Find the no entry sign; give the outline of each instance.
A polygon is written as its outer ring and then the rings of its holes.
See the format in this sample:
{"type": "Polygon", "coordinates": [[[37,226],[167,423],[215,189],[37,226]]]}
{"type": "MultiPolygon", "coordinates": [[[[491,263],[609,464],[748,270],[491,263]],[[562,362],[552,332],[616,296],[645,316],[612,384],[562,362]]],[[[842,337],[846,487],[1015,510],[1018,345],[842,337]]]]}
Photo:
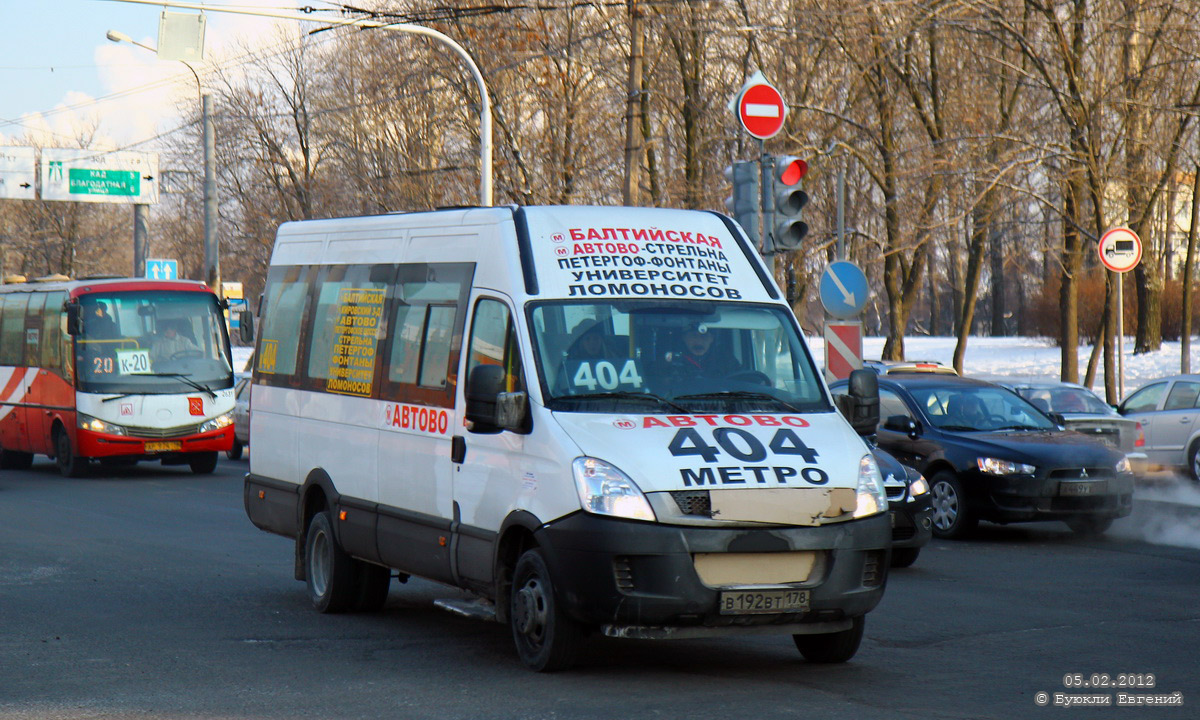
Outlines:
{"type": "Polygon", "coordinates": [[[787,113],[787,107],[779,91],[764,78],[761,73],[756,73],[743,87],[736,100],[736,113],[744,129],[754,137],[765,140],[775,135],[782,129],[787,113]]]}

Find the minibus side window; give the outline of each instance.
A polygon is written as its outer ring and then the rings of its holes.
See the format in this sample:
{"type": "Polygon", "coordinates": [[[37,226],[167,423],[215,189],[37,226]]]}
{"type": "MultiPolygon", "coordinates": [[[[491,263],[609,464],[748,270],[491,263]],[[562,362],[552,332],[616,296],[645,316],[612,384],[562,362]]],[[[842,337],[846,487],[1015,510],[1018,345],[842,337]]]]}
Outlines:
{"type": "Polygon", "coordinates": [[[24,335],[25,321],[25,312],[28,298],[28,294],[22,293],[14,293],[6,296],[3,309],[0,313],[0,365],[15,366],[21,366],[23,362],[25,341],[24,335]]]}
{"type": "Polygon", "coordinates": [[[25,366],[30,367],[36,367],[40,365],[42,345],[50,339],[43,337],[42,328],[46,297],[46,293],[39,293],[31,296],[27,312],[23,342],[25,350],[25,366]]]}
{"type": "Polygon", "coordinates": [[[365,397],[373,396],[379,336],[383,327],[386,290],[395,276],[395,265],[338,265],[324,268],[319,273],[316,305],[312,317],[311,336],[306,375],[309,389],[365,397]]]}
{"type": "Polygon", "coordinates": [[[467,378],[475,367],[482,365],[499,365],[506,369],[505,391],[511,392],[524,390],[520,357],[515,333],[508,307],[502,302],[484,297],[476,303],[468,356],[467,378]]]}
{"type": "Polygon", "coordinates": [[[301,330],[304,325],[305,309],[311,283],[311,274],[308,267],[292,266],[273,268],[268,276],[259,345],[256,355],[256,371],[266,377],[277,376],[281,380],[295,373],[301,330]]]}

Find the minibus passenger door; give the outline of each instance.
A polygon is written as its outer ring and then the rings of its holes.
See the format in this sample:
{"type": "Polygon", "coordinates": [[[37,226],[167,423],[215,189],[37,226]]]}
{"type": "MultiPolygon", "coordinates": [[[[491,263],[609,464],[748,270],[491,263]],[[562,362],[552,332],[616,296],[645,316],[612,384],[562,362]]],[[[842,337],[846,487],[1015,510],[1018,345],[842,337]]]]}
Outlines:
{"type": "Polygon", "coordinates": [[[489,586],[492,581],[493,546],[497,532],[513,497],[518,493],[522,476],[521,461],[524,454],[528,409],[522,405],[526,389],[512,312],[506,302],[492,296],[475,300],[464,362],[465,370],[458,394],[458,405],[465,421],[452,441],[453,483],[455,518],[453,571],[460,584],[489,586]]]}

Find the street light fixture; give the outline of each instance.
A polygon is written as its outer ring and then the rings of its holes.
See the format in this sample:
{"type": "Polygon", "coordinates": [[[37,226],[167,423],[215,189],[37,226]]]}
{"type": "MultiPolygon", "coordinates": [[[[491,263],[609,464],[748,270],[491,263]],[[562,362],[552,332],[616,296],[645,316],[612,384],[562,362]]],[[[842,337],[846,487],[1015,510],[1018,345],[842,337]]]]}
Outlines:
{"type": "MultiPolygon", "coordinates": [[[[211,107],[211,95],[203,92],[199,76],[190,63],[180,60],[194,76],[201,105],[203,139],[204,169],[203,203],[204,211],[204,249],[205,259],[203,279],[215,293],[222,295],[218,239],[216,235],[216,188],[214,164],[215,149],[214,130],[211,107]]],[[[145,274],[145,215],[138,216],[138,209],[145,206],[135,205],[135,227],[134,270],[137,277],[145,274]],[[139,243],[139,227],[141,240],[139,243]]],[[[136,41],[127,34],[111,29],[105,34],[108,40],[118,43],[125,42],[158,54],[157,49],[136,41]]]]}

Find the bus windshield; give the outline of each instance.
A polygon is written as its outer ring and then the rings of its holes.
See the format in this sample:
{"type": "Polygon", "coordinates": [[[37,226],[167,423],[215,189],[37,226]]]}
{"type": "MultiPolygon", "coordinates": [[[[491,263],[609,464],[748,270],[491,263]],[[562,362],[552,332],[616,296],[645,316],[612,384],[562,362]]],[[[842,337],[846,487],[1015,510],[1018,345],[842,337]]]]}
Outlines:
{"type": "Polygon", "coordinates": [[[532,306],[530,316],[543,392],[551,409],[576,412],[691,413],[831,411],[814,364],[787,311],[776,306],[726,302],[627,300],[615,301],[545,303],[532,306]]]}
{"type": "Polygon", "coordinates": [[[89,294],[79,297],[82,330],[75,336],[76,372],[79,389],[83,392],[169,394],[232,388],[232,371],[224,322],[214,296],[205,292],[154,290],[89,294]]]}

